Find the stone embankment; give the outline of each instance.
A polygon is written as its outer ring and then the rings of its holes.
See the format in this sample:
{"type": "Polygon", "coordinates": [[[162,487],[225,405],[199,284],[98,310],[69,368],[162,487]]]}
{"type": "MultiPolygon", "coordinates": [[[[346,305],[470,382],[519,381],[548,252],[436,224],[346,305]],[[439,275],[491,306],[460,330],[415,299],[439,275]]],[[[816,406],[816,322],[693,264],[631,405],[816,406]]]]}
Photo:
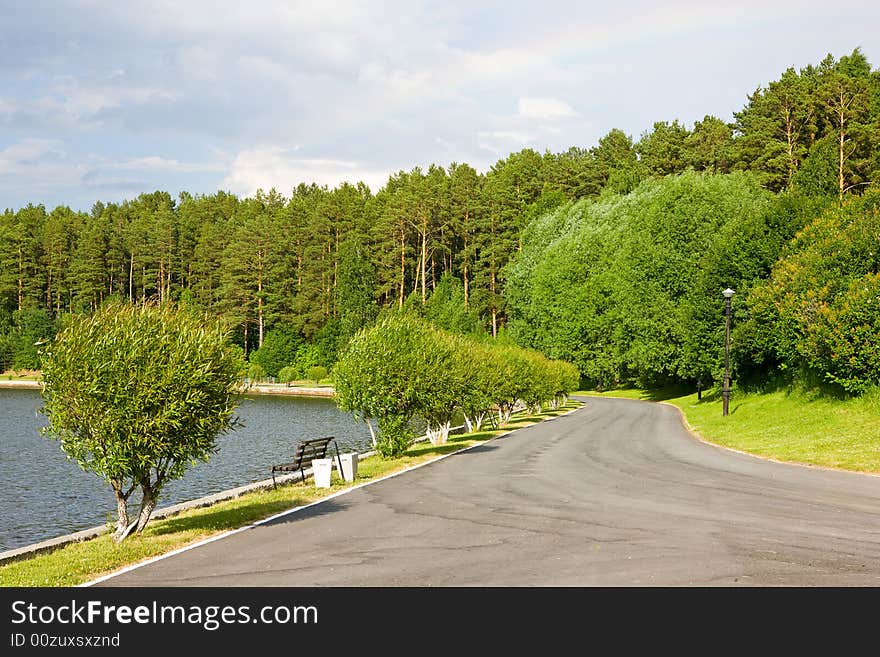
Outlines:
{"type": "Polygon", "coordinates": [[[0,379],[0,388],[38,389],[41,389],[41,382],[36,380],[16,379],[0,379]]]}
{"type": "Polygon", "coordinates": [[[283,384],[254,384],[245,389],[245,394],[287,395],[296,396],[327,397],[332,397],[336,394],[333,387],[326,386],[308,387],[283,384]]]}
{"type": "MultiPolygon", "coordinates": [[[[255,384],[243,389],[244,394],[255,394],[324,397],[333,397],[335,393],[334,387],[322,386],[311,387],[282,384],[255,384]]],[[[43,385],[37,380],[15,379],[0,379],[0,388],[33,389],[40,389],[43,385]]]]}

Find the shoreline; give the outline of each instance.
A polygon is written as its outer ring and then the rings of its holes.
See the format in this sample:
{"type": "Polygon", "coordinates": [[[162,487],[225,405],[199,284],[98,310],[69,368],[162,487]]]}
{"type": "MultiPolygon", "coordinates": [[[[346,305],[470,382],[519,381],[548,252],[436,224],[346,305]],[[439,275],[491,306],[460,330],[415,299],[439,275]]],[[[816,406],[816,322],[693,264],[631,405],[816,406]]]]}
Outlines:
{"type": "Polygon", "coordinates": [[[242,391],[243,395],[277,395],[300,396],[319,397],[330,398],[336,395],[334,387],[317,387],[289,386],[285,384],[262,384],[260,385],[254,385],[242,391]]]}
{"type": "MultiPolygon", "coordinates": [[[[163,519],[175,516],[184,511],[208,507],[217,503],[237,498],[251,492],[274,489],[276,484],[303,482],[313,476],[313,468],[307,467],[301,472],[293,472],[276,476],[275,481],[271,478],[260,480],[222,491],[156,508],[150,519],[163,519]]],[[[53,537],[34,543],[0,551],[0,566],[60,548],[71,543],[82,542],[114,531],[112,523],[92,527],[53,537]]],[[[379,454],[373,448],[365,452],[358,452],[358,459],[365,459],[379,454]]],[[[450,428],[450,435],[465,433],[466,428],[463,424],[450,428]]],[[[429,440],[425,434],[412,441],[414,445],[429,440]]]]}
{"type": "Polygon", "coordinates": [[[42,385],[40,381],[34,380],[17,379],[9,380],[0,379],[0,388],[17,389],[41,389],[42,385]]]}
{"type": "MultiPolygon", "coordinates": [[[[335,394],[335,389],[331,387],[317,387],[289,386],[285,384],[263,384],[251,386],[240,391],[242,395],[276,395],[332,398],[335,394]]],[[[0,389],[19,389],[38,390],[42,389],[42,383],[37,380],[14,379],[10,380],[0,379],[0,389]]]]}

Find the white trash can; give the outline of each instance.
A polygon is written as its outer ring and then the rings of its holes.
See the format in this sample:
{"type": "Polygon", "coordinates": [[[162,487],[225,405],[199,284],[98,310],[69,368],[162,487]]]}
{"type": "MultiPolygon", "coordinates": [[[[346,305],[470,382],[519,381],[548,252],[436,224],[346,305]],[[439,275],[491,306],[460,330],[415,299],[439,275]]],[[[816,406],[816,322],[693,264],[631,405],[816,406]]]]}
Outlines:
{"type": "Polygon", "coordinates": [[[332,459],[326,458],[322,459],[315,459],[311,461],[315,486],[319,488],[329,488],[331,485],[332,459]]]}
{"type": "Polygon", "coordinates": [[[358,452],[348,452],[340,455],[341,470],[340,475],[347,482],[354,482],[357,476],[358,462],[358,452]]]}

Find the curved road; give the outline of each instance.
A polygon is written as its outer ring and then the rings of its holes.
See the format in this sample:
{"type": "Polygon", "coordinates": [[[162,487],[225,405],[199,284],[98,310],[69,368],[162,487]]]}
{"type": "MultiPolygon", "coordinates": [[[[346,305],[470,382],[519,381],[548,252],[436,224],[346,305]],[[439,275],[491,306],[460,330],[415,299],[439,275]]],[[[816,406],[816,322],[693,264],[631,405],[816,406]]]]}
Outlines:
{"type": "Polygon", "coordinates": [[[529,427],[429,465],[353,491],[270,522],[129,571],[101,582],[105,586],[598,586],[880,586],[880,477],[780,464],[724,450],[695,440],[682,426],[677,410],[667,405],[610,398],[585,398],[585,406],[572,414],[529,427]]]}

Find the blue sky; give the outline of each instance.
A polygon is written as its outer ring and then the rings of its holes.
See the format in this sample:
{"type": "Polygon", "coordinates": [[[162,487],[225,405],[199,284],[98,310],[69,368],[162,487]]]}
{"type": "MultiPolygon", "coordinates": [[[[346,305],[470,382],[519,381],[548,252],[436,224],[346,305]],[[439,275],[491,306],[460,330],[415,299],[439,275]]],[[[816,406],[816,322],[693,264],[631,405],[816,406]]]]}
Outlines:
{"type": "Polygon", "coordinates": [[[854,1],[620,2],[392,2],[169,0],[0,1],[0,208],[18,208],[30,202],[88,210],[96,200],[117,201],[156,189],[203,194],[223,189],[244,196],[273,186],[285,195],[300,182],[327,184],[363,180],[377,192],[391,172],[434,163],[468,162],[482,172],[510,152],[529,146],[540,152],[590,146],[615,126],[636,139],[656,121],[677,119],[688,125],[710,113],[728,121],[756,88],[775,79],[787,68],[817,64],[828,52],[839,58],[859,46],[875,68],[880,68],[880,2],[854,1]]]}

